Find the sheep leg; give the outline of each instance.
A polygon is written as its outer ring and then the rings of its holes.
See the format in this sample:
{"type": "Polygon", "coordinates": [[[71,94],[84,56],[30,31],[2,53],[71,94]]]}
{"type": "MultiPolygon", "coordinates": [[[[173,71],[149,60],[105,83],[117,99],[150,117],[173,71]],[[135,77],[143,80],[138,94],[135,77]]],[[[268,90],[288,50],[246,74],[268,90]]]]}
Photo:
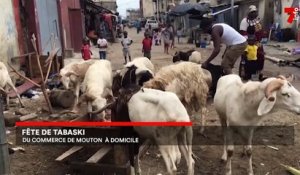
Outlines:
{"type": "Polygon", "coordinates": [[[135,175],[140,175],[141,173],[140,163],[139,152],[137,156],[134,156],[134,169],[135,175]]]}
{"type": "MultiPolygon", "coordinates": [[[[23,104],[19,94],[16,89],[14,85],[13,84],[11,79],[8,79],[8,82],[7,82],[10,87],[11,87],[16,94],[20,104],[22,108],[24,108],[24,104],[23,104]]],[[[10,98],[8,96],[7,94],[7,98],[10,98]]]]}
{"type": "Polygon", "coordinates": [[[221,159],[224,163],[225,162],[227,161],[227,139],[226,135],[227,129],[227,124],[226,120],[222,117],[220,117],[221,127],[222,125],[223,136],[224,142],[223,153],[221,159]]]}
{"type": "Polygon", "coordinates": [[[79,99],[80,85],[78,81],[75,86],[76,86],[74,91],[75,97],[75,102],[73,106],[73,110],[72,111],[76,109],[78,102],[79,104],[79,99]]]}
{"type": "Polygon", "coordinates": [[[87,109],[88,115],[90,120],[92,120],[92,112],[91,114],[92,110],[92,106],[91,102],[87,101],[87,109]]]}
{"type": "Polygon", "coordinates": [[[186,127],[184,132],[179,133],[178,142],[179,148],[180,150],[183,154],[187,164],[188,170],[188,175],[194,175],[194,165],[195,163],[192,156],[192,139],[193,135],[192,134],[192,128],[190,127],[186,127]]]}
{"type": "Polygon", "coordinates": [[[248,167],[249,165],[248,171],[248,175],[254,175],[253,171],[252,160],[252,143],[253,131],[255,130],[251,129],[249,133],[248,140],[248,145],[246,147],[246,155],[248,159],[248,167]]]}
{"type": "Polygon", "coordinates": [[[179,165],[181,160],[181,153],[179,149],[179,146],[175,146],[174,148],[174,152],[176,156],[175,161],[176,159],[176,165],[179,165]]]}
{"type": "Polygon", "coordinates": [[[170,158],[168,153],[170,152],[167,150],[171,149],[169,147],[169,145],[159,145],[159,149],[161,153],[165,163],[167,170],[167,172],[171,175],[175,175],[171,168],[171,163],[170,158]]]}
{"type": "Polygon", "coordinates": [[[176,165],[178,156],[180,156],[176,153],[178,153],[177,150],[178,152],[178,147],[177,138],[173,138],[175,139],[171,139],[169,143],[170,143],[169,148],[169,156],[171,161],[172,171],[176,174],[177,169],[176,165]]]}
{"type": "Polygon", "coordinates": [[[5,89],[2,90],[6,93],[6,104],[8,110],[9,108],[9,97],[8,92],[8,88],[6,85],[5,89]]]}
{"type": "Polygon", "coordinates": [[[233,155],[234,147],[233,143],[232,132],[231,128],[227,127],[226,131],[227,143],[226,142],[227,146],[227,155],[226,170],[225,168],[226,175],[231,175],[232,173],[231,160],[233,155]]]}
{"type": "Polygon", "coordinates": [[[201,109],[201,125],[200,134],[204,136],[205,136],[204,133],[205,128],[206,118],[207,111],[206,107],[205,107],[201,109]]]}

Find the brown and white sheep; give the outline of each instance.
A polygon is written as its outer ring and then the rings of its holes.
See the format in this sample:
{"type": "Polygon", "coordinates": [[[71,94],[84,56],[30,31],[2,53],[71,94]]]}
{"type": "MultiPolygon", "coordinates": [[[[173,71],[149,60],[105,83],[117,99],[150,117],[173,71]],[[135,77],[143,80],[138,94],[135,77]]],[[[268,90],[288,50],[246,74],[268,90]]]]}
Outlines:
{"type": "MultiPolygon", "coordinates": [[[[181,62],[181,63],[164,67],[159,70],[155,75],[154,78],[149,80],[150,81],[145,82],[143,87],[148,88],[157,89],[165,91],[169,91],[175,93],[179,98],[187,110],[190,116],[191,115],[196,112],[200,112],[201,116],[201,122],[204,127],[206,111],[206,106],[207,98],[209,90],[209,84],[211,84],[211,76],[209,71],[202,69],[200,65],[195,63],[187,62],[181,62]]],[[[203,127],[202,127],[201,132],[205,131],[203,127]]]]}

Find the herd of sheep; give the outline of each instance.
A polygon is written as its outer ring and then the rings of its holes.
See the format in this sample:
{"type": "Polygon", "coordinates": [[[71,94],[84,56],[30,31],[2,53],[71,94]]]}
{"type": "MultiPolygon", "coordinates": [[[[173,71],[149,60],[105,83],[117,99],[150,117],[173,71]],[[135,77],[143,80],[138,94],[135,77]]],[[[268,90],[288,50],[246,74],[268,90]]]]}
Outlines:
{"type": "MultiPolygon", "coordinates": [[[[100,113],[99,117],[106,122],[104,108],[111,108],[117,121],[147,122],[190,122],[192,115],[201,114],[196,119],[201,118],[202,132],[205,124],[207,100],[212,89],[214,98],[214,106],[219,116],[224,135],[224,151],[222,158],[226,162],[226,175],[231,175],[231,161],[234,145],[233,131],[232,126],[251,126],[246,134],[247,143],[245,150],[249,163],[248,174],[253,175],[252,160],[252,139],[255,126],[259,125],[263,117],[279,109],[285,109],[300,115],[300,92],[291,85],[293,76],[287,78],[283,76],[275,78],[268,78],[261,82],[251,81],[244,83],[238,75],[222,75],[220,68],[213,65],[211,70],[202,69],[200,64],[201,54],[193,50],[187,53],[176,53],[172,62],[184,61],[164,67],[157,71],[149,59],[144,57],[139,57],[128,63],[120,70],[113,72],[110,61],[104,60],[94,60],[71,63],[60,70],[60,79],[66,89],[73,89],[76,99],[73,109],[75,113],[82,102],[87,102],[87,111],[91,114],[100,113]]],[[[134,127],[123,132],[136,134],[142,138],[155,142],[158,146],[169,174],[175,174],[182,154],[186,162],[189,175],[193,175],[195,162],[193,157],[192,146],[193,133],[191,125],[173,128],[165,127],[134,127]]],[[[139,147],[132,147],[130,160],[136,174],[141,174],[139,163],[139,147]]],[[[4,75],[7,70],[5,66],[0,63],[0,76],[4,75]]],[[[2,91],[6,84],[11,85],[10,81],[3,76],[5,83],[1,84],[2,91]]]]}

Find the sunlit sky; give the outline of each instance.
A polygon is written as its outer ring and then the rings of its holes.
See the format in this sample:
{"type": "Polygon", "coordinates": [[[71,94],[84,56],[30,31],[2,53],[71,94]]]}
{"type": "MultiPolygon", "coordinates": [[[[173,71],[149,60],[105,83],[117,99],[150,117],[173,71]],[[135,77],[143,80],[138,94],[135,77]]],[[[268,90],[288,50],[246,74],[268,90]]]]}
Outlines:
{"type": "Polygon", "coordinates": [[[121,16],[126,17],[126,9],[131,8],[139,8],[139,0],[117,0],[117,4],[118,8],[117,10],[120,14],[121,16]]]}

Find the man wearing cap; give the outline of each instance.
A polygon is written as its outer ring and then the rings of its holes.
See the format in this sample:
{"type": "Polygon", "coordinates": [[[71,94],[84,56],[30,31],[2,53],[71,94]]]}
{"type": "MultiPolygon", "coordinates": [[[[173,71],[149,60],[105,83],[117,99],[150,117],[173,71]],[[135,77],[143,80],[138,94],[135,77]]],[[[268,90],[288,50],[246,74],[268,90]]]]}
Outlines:
{"type": "Polygon", "coordinates": [[[225,50],[221,64],[223,71],[225,75],[230,74],[231,74],[235,63],[239,57],[243,54],[246,48],[247,44],[246,38],[244,37],[232,27],[224,23],[218,23],[213,25],[212,20],[213,19],[208,18],[203,18],[201,21],[200,26],[202,30],[206,33],[211,34],[213,43],[214,43],[214,49],[212,53],[208,59],[202,64],[202,68],[207,68],[209,63],[219,54],[221,46],[221,42],[222,43],[226,45],[226,50],[225,50]]]}

